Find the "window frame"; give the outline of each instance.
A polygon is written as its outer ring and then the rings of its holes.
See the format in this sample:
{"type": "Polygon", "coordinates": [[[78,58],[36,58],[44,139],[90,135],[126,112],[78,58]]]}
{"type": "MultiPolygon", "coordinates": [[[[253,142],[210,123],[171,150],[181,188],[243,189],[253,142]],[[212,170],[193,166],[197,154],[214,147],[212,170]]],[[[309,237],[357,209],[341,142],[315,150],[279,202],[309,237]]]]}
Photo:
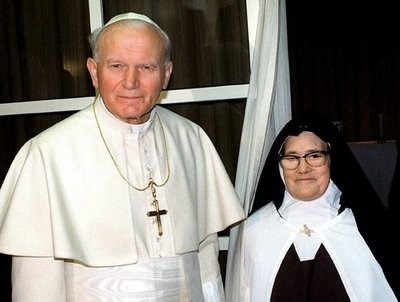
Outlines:
{"type": "MultiPolygon", "coordinates": [[[[205,102],[217,102],[221,100],[227,101],[241,99],[246,99],[249,87],[249,84],[240,84],[236,85],[229,85],[213,87],[208,87],[184,89],[168,90],[162,91],[160,98],[160,104],[194,103],[205,102]]],[[[52,113],[71,111],[77,111],[89,105],[93,101],[94,95],[87,97],[66,98],[58,99],[47,99],[31,101],[2,103],[0,105],[0,116],[28,114],[52,113]]],[[[246,0],[248,27],[248,32],[250,60],[251,65],[254,47],[257,25],[259,4],[257,0],[246,0]]],[[[89,5],[90,25],[91,31],[103,25],[102,0],[88,0],[89,5]]],[[[228,236],[219,236],[220,250],[227,250],[229,238],[228,236]]]]}
{"type": "MultiPolygon", "coordinates": [[[[161,93],[160,100],[160,104],[194,103],[214,101],[217,102],[221,100],[227,101],[247,98],[249,84],[239,84],[237,85],[227,85],[223,86],[170,90],[166,90],[161,93]]],[[[89,97],[64,98],[60,99],[49,99],[21,102],[0,103],[0,116],[27,114],[53,113],[71,111],[77,111],[92,103],[94,95],[89,97]]],[[[246,0],[248,27],[250,62],[251,64],[257,23],[258,9],[258,0],[246,0]]],[[[103,25],[102,0],[88,0],[89,5],[90,23],[91,31],[103,25]]]]}

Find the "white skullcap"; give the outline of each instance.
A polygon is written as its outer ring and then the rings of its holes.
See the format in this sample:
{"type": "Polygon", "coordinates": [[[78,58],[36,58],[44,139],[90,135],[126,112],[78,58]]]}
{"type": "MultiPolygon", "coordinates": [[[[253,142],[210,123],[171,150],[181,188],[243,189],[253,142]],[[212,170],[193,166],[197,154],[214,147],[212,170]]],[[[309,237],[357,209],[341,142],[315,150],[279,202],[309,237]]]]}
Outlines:
{"type": "Polygon", "coordinates": [[[151,24],[156,27],[156,28],[161,29],[153,20],[146,16],[141,14],[130,12],[126,13],[125,13],[117,15],[110,19],[104,26],[105,27],[119,21],[126,20],[140,20],[151,24]]]}

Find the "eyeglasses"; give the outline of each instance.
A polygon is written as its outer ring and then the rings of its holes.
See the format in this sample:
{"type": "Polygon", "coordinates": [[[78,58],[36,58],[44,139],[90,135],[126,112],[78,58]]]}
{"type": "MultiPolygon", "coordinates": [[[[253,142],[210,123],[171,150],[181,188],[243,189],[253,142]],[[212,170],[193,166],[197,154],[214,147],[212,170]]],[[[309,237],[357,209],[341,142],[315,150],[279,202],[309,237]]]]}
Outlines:
{"type": "Polygon", "coordinates": [[[327,156],[329,153],[329,151],[319,150],[321,151],[314,151],[306,154],[302,156],[296,155],[282,155],[279,160],[282,168],[288,170],[292,170],[297,169],[300,164],[301,157],[302,158],[304,158],[306,163],[310,166],[313,167],[320,167],[326,164],[326,160],[327,156]]]}

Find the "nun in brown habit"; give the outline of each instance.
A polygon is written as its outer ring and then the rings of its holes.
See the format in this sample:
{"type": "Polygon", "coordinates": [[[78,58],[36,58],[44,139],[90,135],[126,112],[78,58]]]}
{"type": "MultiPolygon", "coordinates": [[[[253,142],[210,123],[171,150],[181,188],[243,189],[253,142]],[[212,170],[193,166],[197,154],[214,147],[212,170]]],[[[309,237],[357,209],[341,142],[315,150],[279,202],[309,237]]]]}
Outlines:
{"type": "Polygon", "coordinates": [[[390,230],[390,222],[385,208],[379,199],[348,146],[332,124],[318,117],[308,115],[292,119],[286,124],[274,141],[264,167],[258,186],[254,203],[244,227],[243,236],[243,266],[240,270],[241,301],[363,301],[397,301],[399,276],[398,261],[399,254],[394,250],[395,241],[390,230]]]}

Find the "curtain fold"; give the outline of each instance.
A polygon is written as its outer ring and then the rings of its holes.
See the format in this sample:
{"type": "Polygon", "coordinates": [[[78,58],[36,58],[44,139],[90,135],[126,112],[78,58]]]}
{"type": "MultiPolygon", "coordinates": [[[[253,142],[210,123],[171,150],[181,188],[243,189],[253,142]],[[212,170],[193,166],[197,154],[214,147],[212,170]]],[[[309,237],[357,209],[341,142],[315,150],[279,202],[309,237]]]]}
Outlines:
{"type": "MultiPolygon", "coordinates": [[[[238,195],[247,214],[251,208],[258,181],[271,145],[276,135],[284,125],[291,117],[290,86],[286,26],[286,9],[284,0],[260,0],[256,37],[251,73],[249,90],[247,100],[239,154],[235,185],[238,195]]],[[[230,234],[225,284],[227,301],[233,302],[242,300],[240,295],[245,292],[239,286],[242,258],[241,248],[242,236],[241,231],[245,222],[232,228],[230,234]]]]}
{"type": "Polygon", "coordinates": [[[400,140],[400,121],[399,117],[400,107],[400,42],[398,38],[400,31],[400,12],[397,1],[385,0],[369,2],[355,1],[326,1],[312,0],[308,1],[286,0],[287,12],[287,22],[291,79],[292,109],[293,115],[312,112],[322,116],[331,121],[341,123],[342,133],[346,142],[376,141],[384,139],[389,140],[400,140]]]}

